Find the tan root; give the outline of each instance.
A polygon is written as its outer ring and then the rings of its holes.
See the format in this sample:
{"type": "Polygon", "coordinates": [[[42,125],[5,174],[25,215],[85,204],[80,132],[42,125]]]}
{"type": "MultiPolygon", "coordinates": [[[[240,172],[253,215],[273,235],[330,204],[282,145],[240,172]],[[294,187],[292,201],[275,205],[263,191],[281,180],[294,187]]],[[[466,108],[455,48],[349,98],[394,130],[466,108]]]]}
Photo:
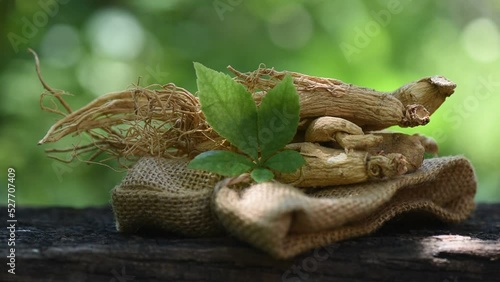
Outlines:
{"type": "Polygon", "coordinates": [[[409,83],[394,91],[393,96],[402,102],[405,106],[413,104],[419,104],[425,107],[425,108],[431,115],[439,108],[446,98],[453,94],[456,87],[456,84],[442,76],[433,76],[431,77],[426,77],[414,82],[409,83]]]}
{"type": "Polygon", "coordinates": [[[347,120],[335,117],[321,117],[312,121],[305,132],[305,136],[304,140],[307,142],[325,142],[332,141],[341,147],[347,150],[355,149],[359,149],[363,150],[369,147],[377,145],[382,141],[382,137],[371,135],[365,135],[361,128],[355,124],[347,120]]]}
{"type": "Polygon", "coordinates": [[[376,132],[370,134],[379,137],[382,141],[373,146],[366,148],[367,152],[372,155],[387,155],[396,153],[404,156],[407,162],[407,172],[414,172],[422,165],[424,158],[425,148],[421,141],[421,136],[407,135],[402,133],[376,132]]]}
{"type": "MultiPolygon", "coordinates": [[[[435,141],[425,136],[373,131],[394,125],[411,126],[423,125],[429,122],[429,116],[454,92],[455,84],[442,77],[437,76],[425,78],[408,84],[391,93],[385,93],[345,83],[335,79],[315,77],[293,72],[281,72],[261,67],[254,72],[242,73],[228,67],[236,76],[235,80],[244,85],[250,90],[257,104],[287,74],[291,75],[300,97],[300,121],[297,133],[292,143],[287,145],[288,149],[298,150],[307,163],[295,173],[277,173],[277,180],[300,187],[316,187],[349,184],[393,177],[417,170],[422,164],[425,152],[437,154],[438,150],[435,141]]],[[[65,149],[48,149],[54,158],[67,162],[76,158],[83,161],[103,163],[115,159],[122,167],[142,156],[154,156],[166,158],[193,156],[200,152],[217,149],[238,151],[209,127],[200,108],[199,100],[190,92],[171,83],[142,88],[137,86],[123,91],[105,94],[74,112],[63,98],[64,92],[52,89],[43,79],[40,72],[38,57],[31,51],[35,56],[37,74],[46,92],[41,95],[40,104],[43,110],[62,116],[38,143],[43,144],[58,141],[67,136],[89,136],[86,141],[65,149]],[[57,158],[57,153],[70,153],[70,159],[57,158]]]]}
{"type": "Polygon", "coordinates": [[[301,109],[300,114],[301,119],[329,116],[344,118],[356,124],[365,130],[380,130],[395,125],[410,127],[424,125],[429,122],[429,116],[441,105],[445,98],[452,94],[456,85],[443,77],[437,77],[424,78],[401,87],[393,93],[385,93],[366,88],[348,84],[336,79],[316,77],[294,72],[280,71],[263,67],[248,73],[241,73],[230,66],[227,68],[236,75],[237,81],[245,85],[250,91],[255,92],[254,99],[258,102],[268,90],[272,88],[288,74],[292,76],[300,96],[301,109]]]}
{"type": "Polygon", "coordinates": [[[296,150],[300,152],[306,160],[306,164],[296,172],[279,174],[276,177],[278,181],[298,187],[322,187],[365,182],[371,180],[388,178],[403,174],[408,171],[406,158],[401,154],[394,153],[385,155],[380,154],[372,155],[364,151],[355,151],[347,153],[343,150],[324,147],[317,144],[305,142],[307,143],[299,143],[289,144],[287,148],[296,150]]]}
{"type": "Polygon", "coordinates": [[[67,136],[81,135],[86,133],[89,137],[87,142],[70,148],[62,149],[48,149],[47,153],[71,153],[71,157],[65,160],[55,155],[51,157],[68,162],[76,158],[92,163],[101,153],[106,153],[108,157],[100,162],[116,159],[123,165],[123,160],[134,160],[142,156],[156,156],[169,158],[182,156],[194,152],[197,146],[218,136],[207,124],[201,111],[198,99],[186,90],[171,83],[164,85],[157,89],[137,87],[127,90],[103,95],[76,111],[71,111],[67,103],[61,96],[61,92],[54,90],[47,85],[40,74],[38,59],[36,65],[39,78],[47,92],[42,94],[40,102],[42,109],[46,111],[63,115],[48,131],[38,144],[55,142],[67,136]],[[57,102],[61,103],[68,113],[59,110],[57,102]],[[46,106],[47,98],[52,98],[50,102],[52,106],[46,106]],[[91,154],[89,158],[82,159],[85,154],[91,154]]]}

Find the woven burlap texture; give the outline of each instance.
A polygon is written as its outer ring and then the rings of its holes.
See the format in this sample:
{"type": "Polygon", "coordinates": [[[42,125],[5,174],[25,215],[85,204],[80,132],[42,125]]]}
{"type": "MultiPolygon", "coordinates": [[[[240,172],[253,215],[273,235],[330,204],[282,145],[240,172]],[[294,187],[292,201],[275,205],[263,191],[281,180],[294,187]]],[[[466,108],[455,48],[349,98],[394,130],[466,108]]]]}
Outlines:
{"type": "Polygon", "coordinates": [[[221,227],[212,215],[211,208],[211,199],[214,187],[222,178],[218,176],[200,171],[190,170],[186,168],[188,160],[184,159],[171,159],[143,157],[133,167],[118,186],[112,190],[112,204],[116,220],[117,230],[125,232],[135,232],[143,228],[167,231],[190,236],[208,236],[222,233],[221,227]]]}
{"type": "Polygon", "coordinates": [[[476,178],[470,162],[462,157],[445,157],[426,160],[418,171],[389,180],[318,189],[298,189],[291,186],[273,182],[263,183],[237,189],[225,186],[226,180],[217,181],[219,177],[186,169],[187,160],[165,160],[150,158],[142,158],[129,173],[122,183],[113,190],[113,206],[119,230],[131,232],[144,227],[159,229],[191,236],[203,236],[217,234],[222,225],[226,232],[263,250],[278,258],[289,258],[308,250],[342,240],[372,233],[393,217],[411,211],[425,212],[447,222],[458,222],[468,217],[474,207],[474,197],[476,189],[476,178]]]}

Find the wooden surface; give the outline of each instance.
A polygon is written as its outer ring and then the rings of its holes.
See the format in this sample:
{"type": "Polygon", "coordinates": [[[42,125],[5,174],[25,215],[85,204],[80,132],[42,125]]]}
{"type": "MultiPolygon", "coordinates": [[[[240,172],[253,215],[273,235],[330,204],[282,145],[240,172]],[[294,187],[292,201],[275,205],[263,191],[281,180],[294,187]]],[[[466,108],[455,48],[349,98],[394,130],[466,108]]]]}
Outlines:
{"type": "MultiPolygon", "coordinates": [[[[117,233],[114,226],[111,207],[82,209],[62,208],[17,208],[16,251],[16,275],[8,274],[6,264],[8,230],[3,225],[0,232],[0,241],[3,245],[0,281],[110,281],[114,282],[137,281],[440,281],[444,282],[467,281],[500,281],[500,204],[483,204],[478,206],[473,216],[464,223],[453,225],[446,225],[425,217],[410,215],[393,221],[373,235],[346,241],[313,250],[288,261],[276,260],[246,244],[230,237],[208,238],[184,238],[166,234],[130,235],[117,233]]],[[[2,222],[8,227],[5,216],[2,222]]]]}

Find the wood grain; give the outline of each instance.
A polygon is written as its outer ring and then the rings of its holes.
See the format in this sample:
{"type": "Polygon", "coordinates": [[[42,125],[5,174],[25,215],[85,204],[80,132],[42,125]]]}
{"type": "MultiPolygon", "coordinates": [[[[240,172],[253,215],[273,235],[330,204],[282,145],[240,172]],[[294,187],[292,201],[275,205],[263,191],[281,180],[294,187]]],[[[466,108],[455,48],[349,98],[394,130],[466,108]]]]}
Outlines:
{"type": "MultiPolygon", "coordinates": [[[[450,281],[500,281],[500,204],[481,204],[470,219],[458,225],[445,225],[423,215],[408,215],[393,221],[373,235],[342,242],[314,250],[287,261],[276,260],[246,244],[230,237],[204,238],[182,238],[177,236],[153,233],[133,235],[120,234],[115,229],[111,207],[78,209],[68,208],[19,208],[16,245],[16,276],[7,273],[5,255],[3,255],[0,281],[222,281],[450,281]]],[[[5,247],[8,234],[6,227],[0,230],[0,240],[5,247]]]]}

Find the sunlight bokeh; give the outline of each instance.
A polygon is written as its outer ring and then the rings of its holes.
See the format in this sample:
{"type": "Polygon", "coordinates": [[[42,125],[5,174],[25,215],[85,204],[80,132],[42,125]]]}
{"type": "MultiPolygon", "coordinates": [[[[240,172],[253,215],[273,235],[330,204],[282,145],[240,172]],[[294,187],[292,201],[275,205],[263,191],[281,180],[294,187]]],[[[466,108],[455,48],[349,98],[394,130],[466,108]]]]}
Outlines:
{"type": "MultiPolygon", "coordinates": [[[[431,123],[424,127],[407,129],[395,128],[390,129],[410,133],[419,132],[435,138],[440,146],[440,155],[464,155],[472,161],[478,176],[479,185],[476,200],[482,202],[500,202],[500,151],[495,148],[500,142],[500,132],[497,128],[500,97],[500,1],[466,1],[353,0],[275,1],[268,0],[246,1],[131,1],[53,1],[41,7],[38,1],[5,1],[0,11],[0,83],[2,90],[0,109],[0,154],[4,171],[10,166],[17,170],[17,198],[19,205],[42,205],[85,206],[109,203],[110,191],[125,175],[102,166],[75,163],[65,164],[46,157],[44,150],[55,145],[36,146],[38,141],[59,116],[40,111],[39,95],[43,90],[36,76],[33,58],[25,49],[31,48],[39,52],[44,79],[54,88],[62,89],[72,95],[65,98],[75,110],[106,92],[122,90],[139,82],[143,86],[156,83],[164,84],[172,82],[195,93],[196,83],[192,62],[196,61],[223,72],[228,64],[245,71],[253,70],[261,63],[279,70],[290,70],[318,76],[337,78],[346,82],[390,92],[410,81],[432,75],[443,75],[458,84],[456,91],[432,117],[431,123]]],[[[70,146],[79,140],[68,138],[58,144],[70,146]]],[[[6,192],[4,188],[0,193],[3,198],[6,192]]]]}

